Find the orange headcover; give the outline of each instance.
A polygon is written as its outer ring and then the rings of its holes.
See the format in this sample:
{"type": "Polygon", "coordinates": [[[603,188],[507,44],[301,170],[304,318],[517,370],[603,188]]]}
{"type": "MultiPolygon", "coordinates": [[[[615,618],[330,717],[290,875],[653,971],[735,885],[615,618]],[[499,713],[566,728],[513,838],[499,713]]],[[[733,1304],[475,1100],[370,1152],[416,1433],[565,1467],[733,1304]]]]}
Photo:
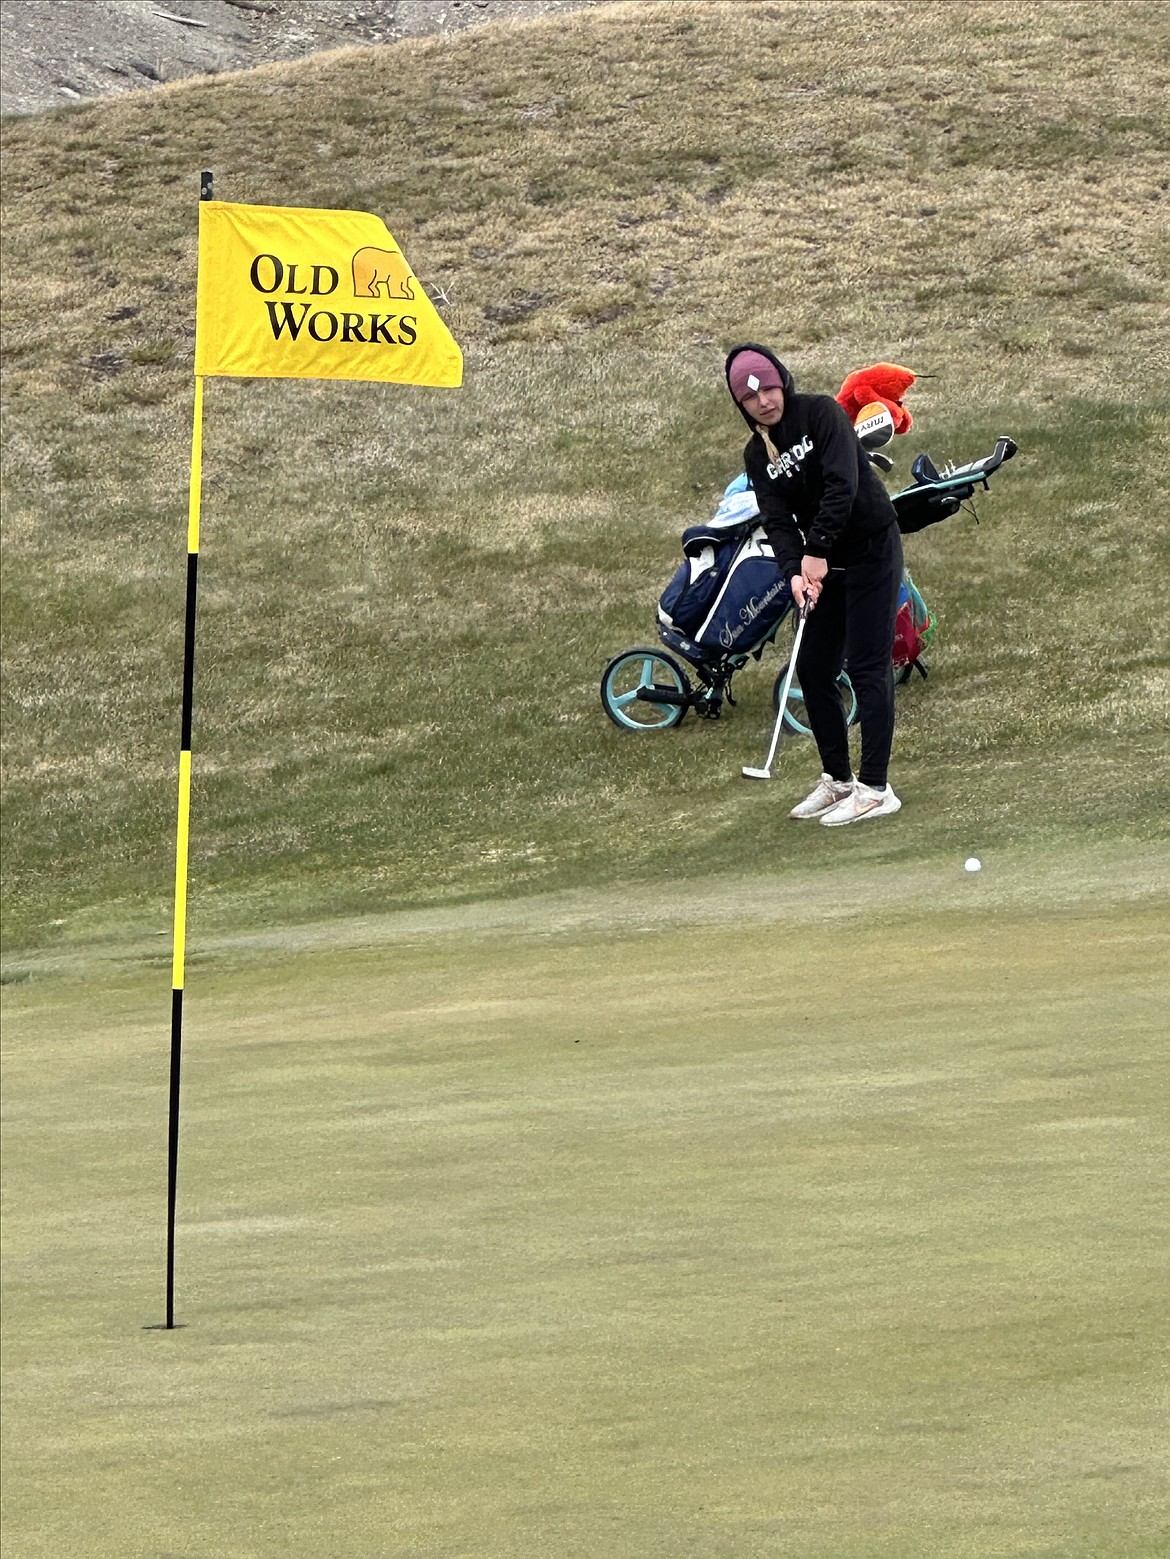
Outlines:
{"type": "Polygon", "coordinates": [[[862,408],[876,401],[885,405],[892,414],[895,434],[905,433],[912,425],[912,416],[903,404],[903,397],[916,380],[915,372],[901,365],[887,362],[880,362],[848,374],[835,398],[851,418],[855,418],[862,408]]]}

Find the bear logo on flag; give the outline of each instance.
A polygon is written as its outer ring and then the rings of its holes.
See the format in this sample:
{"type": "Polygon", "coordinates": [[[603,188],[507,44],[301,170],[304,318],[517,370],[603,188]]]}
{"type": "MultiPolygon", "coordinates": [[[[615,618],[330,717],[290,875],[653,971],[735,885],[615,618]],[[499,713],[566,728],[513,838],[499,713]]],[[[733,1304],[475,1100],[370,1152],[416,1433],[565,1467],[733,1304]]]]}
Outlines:
{"type": "Polygon", "coordinates": [[[367,246],[360,249],[352,256],[353,291],[356,298],[380,298],[384,286],[386,299],[413,299],[415,295],[411,284],[412,274],[400,251],[367,246]]]}

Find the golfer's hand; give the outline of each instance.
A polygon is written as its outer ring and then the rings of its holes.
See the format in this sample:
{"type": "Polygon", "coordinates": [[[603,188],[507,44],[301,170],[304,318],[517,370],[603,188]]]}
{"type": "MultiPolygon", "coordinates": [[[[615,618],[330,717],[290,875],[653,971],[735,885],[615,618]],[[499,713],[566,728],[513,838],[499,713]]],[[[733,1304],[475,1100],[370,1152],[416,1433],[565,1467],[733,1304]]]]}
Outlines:
{"type": "Polygon", "coordinates": [[[810,605],[810,611],[816,604],[829,571],[826,558],[805,555],[802,559],[801,574],[791,580],[793,595],[798,607],[803,607],[806,598],[810,605]]]}

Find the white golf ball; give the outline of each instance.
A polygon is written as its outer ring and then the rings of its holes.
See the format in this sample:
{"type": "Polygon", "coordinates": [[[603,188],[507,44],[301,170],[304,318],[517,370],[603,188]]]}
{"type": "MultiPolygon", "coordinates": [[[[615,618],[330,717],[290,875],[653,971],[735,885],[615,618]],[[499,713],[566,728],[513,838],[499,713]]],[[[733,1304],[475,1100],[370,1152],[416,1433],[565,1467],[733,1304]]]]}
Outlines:
{"type": "Polygon", "coordinates": [[[969,857],[964,864],[964,870],[968,872],[977,872],[981,870],[981,861],[975,857],[969,857]]]}

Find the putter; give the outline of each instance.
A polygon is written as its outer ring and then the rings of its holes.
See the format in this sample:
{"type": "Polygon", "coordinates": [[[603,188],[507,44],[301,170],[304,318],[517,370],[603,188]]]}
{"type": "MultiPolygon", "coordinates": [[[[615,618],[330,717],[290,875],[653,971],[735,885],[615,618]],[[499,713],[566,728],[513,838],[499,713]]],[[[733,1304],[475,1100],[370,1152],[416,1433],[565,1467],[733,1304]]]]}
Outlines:
{"type": "Polygon", "coordinates": [[[753,779],[769,780],[771,767],[778,745],[788,698],[795,670],[806,621],[811,605],[807,599],[800,610],[799,619],[786,678],[781,692],[775,725],[765,766],[761,768],[745,766],[741,769],[742,776],[753,779]]]}

